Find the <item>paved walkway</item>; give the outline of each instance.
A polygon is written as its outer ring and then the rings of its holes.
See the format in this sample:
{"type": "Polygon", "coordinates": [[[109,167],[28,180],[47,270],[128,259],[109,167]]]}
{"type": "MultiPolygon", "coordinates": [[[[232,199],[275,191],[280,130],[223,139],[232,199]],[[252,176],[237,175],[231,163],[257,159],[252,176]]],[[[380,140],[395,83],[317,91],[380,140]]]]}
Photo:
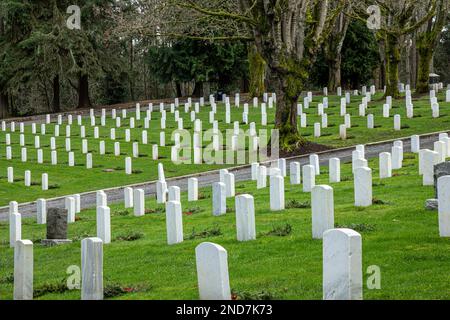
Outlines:
{"type": "MultiPolygon", "coordinates": [[[[180,187],[182,191],[186,191],[188,186],[188,178],[193,177],[198,178],[199,187],[206,187],[211,186],[213,182],[219,181],[219,170],[185,176],[170,178],[166,179],[168,187],[175,185],[180,187]]],[[[131,185],[107,189],[103,189],[107,195],[108,203],[116,203],[125,201],[123,191],[124,187],[140,188],[144,189],[147,196],[156,194],[155,185],[156,181],[152,181],[131,185]]],[[[397,140],[402,140],[404,145],[404,152],[410,152],[410,137],[405,138],[367,144],[365,147],[366,159],[376,158],[382,152],[390,152],[394,141],[397,140]]],[[[353,151],[355,146],[326,151],[318,153],[321,166],[328,166],[328,160],[335,157],[340,158],[342,163],[351,161],[353,151]]],[[[246,181],[251,179],[251,165],[246,165],[229,169],[228,170],[235,174],[235,181],[246,181]]],[[[96,206],[96,191],[81,193],[81,209],[92,208],[96,206]]],[[[433,149],[434,142],[438,140],[439,133],[424,134],[420,138],[421,148],[433,149]]],[[[23,217],[28,217],[35,216],[36,212],[36,202],[27,203],[19,204],[19,211],[23,217]]],[[[47,208],[53,207],[64,208],[65,204],[65,196],[51,199],[47,199],[47,208]]],[[[289,163],[295,161],[299,162],[304,165],[309,163],[309,154],[306,155],[296,156],[286,159],[287,165],[289,169],[289,163]]],[[[0,208],[0,220],[8,220],[8,206],[0,208]]]]}

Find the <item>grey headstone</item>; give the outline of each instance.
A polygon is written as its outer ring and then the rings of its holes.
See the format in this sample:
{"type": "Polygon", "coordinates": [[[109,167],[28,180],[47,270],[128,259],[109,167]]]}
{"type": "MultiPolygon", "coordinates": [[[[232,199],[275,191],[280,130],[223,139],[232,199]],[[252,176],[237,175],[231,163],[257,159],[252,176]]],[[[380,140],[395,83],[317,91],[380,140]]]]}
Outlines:
{"type": "Polygon", "coordinates": [[[434,166],[434,180],[435,196],[436,200],[438,198],[437,194],[437,179],[441,177],[442,176],[450,175],[450,161],[446,161],[438,164],[434,166]]]}
{"type": "Polygon", "coordinates": [[[50,208],[47,213],[47,239],[67,239],[67,223],[68,219],[67,216],[68,214],[66,209],[54,208],[50,208]]]}
{"type": "Polygon", "coordinates": [[[436,199],[427,199],[425,203],[425,209],[428,210],[433,211],[438,210],[438,200],[436,199]]]}

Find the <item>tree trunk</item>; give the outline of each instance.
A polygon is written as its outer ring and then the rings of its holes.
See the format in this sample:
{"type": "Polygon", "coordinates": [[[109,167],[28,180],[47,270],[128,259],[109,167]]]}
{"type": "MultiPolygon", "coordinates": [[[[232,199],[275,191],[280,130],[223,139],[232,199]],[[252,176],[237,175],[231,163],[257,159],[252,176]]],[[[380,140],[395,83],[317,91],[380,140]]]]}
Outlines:
{"type": "Polygon", "coordinates": [[[433,48],[426,46],[419,46],[418,50],[419,56],[418,69],[418,73],[416,89],[416,94],[424,94],[429,92],[429,80],[430,68],[433,55],[433,48]]]}
{"type": "MultiPolygon", "coordinates": [[[[8,98],[7,94],[1,91],[7,89],[2,87],[4,86],[0,86],[0,118],[5,118],[9,116],[9,107],[8,98]]],[[[3,35],[4,33],[4,19],[1,15],[0,17],[0,35],[3,35]]]]}
{"type": "Polygon", "coordinates": [[[328,90],[333,92],[337,90],[338,87],[341,87],[341,65],[342,57],[340,52],[335,58],[336,59],[332,59],[328,60],[329,73],[328,82],[328,90]]]}
{"type": "Polygon", "coordinates": [[[182,94],[182,90],[181,85],[179,81],[175,81],[176,92],[176,96],[179,98],[183,96],[182,94]]]}
{"type": "Polygon", "coordinates": [[[60,112],[61,111],[60,98],[60,79],[59,75],[56,75],[53,80],[53,101],[52,103],[53,107],[52,111],[56,113],[60,112]]]}
{"type": "Polygon", "coordinates": [[[0,118],[7,118],[9,115],[9,108],[8,97],[6,94],[0,93],[0,118]]]}
{"type": "Polygon", "coordinates": [[[131,37],[130,42],[130,71],[129,78],[130,92],[131,100],[134,101],[135,101],[135,92],[134,88],[135,84],[134,77],[134,47],[133,40],[131,37]]]}
{"type": "Polygon", "coordinates": [[[400,48],[399,41],[398,37],[394,35],[388,34],[386,38],[386,63],[387,83],[386,96],[390,96],[395,99],[400,97],[398,86],[399,80],[399,65],[401,60],[400,57],[400,48]]]}
{"type": "Polygon", "coordinates": [[[193,97],[202,97],[203,95],[203,82],[195,82],[194,87],[193,94],[192,92],[193,97]]]}
{"type": "Polygon", "coordinates": [[[297,105],[303,83],[302,79],[294,72],[277,68],[270,69],[269,80],[270,89],[277,93],[277,105],[275,117],[275,129],[279,129],[279,137],[280,149],[286,151],[291,151],[303,145],[306,140],[299,134],[297,123],[297,105]]]}
{"type": "Polygon", "coordinates": [[[90,100],[89,91],[89,86],[88,75],[80,75],[79,77],[78,90],[78,98],[79,96],[78,108],[90,108],[92,105],[90,100]]]}
{"type": "Polygon", "coordinates": [[[417,54],[416,41],[416,37],[414,34],[412,37],[412,42],[410,55],[411,71],[411,86],[412,88],[416,88],[417,84],[417,74],[418,70],[417,69],[418,61],[417,54]]]}
{"type": "Polygon", "coordinates": [[[250,97],[260,97],[264,94],[265,90],[265,72],[266,64],[264,60],[257,50],[255,45],[250,45],[248,49],[249,72],[249,76],[250,86],[249,91],[250,97]]]}

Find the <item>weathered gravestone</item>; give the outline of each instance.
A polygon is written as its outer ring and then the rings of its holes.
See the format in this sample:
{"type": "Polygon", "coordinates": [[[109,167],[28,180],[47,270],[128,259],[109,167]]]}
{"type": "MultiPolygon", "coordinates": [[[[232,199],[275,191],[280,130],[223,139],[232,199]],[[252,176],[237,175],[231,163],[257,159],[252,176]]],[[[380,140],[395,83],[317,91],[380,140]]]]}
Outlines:
{"type": "Polygon", "coordinates": [[[53,208],[49,208],[47,214],[47,239],[44,239],[40,242],[44,245],[49,246],[63,244],[72,242],[72,240],[67,239],[67,223],[68,219],[67,216],[68,214],[67,209],[53,208]]]}
{"type": "Polygon", "coordinates": [[[450,175],[450,161],[445,161],[447,162],[444,162],[434,165],[434,181],[435,195],[436,200],[438,196],[437,184],[437,180],[442,176],[445,176],[450,175]]]}
{"type": "Polygon", "coordinates": [[[447,161],[434,165],[434,180],[435,198],[433,199],[427,199],[425,205],[426,209],[431,210],[437,210],[438,208],[438,198],[437,181],[440,177],[450,175],[450,161],[447,161]]]}

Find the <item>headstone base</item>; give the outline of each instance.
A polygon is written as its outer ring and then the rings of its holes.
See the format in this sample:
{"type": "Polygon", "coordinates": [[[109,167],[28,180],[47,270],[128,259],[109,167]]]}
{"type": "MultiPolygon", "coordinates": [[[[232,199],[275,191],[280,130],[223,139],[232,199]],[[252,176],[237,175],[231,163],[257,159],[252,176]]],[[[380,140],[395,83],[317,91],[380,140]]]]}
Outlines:
{"type": "Polygon", "coordinates": [[[434,211],[438,210],[438,200],[436,199],[427,199],[425,203],[425,209],[432,211],[434,211]]]}
{"type": "Polygon", "coordinates": [[[68,239],[42,239],[41,242],[42,245],[45,246],[54,246],[67,244],[72,243],[72,240],[68,239]]]}

